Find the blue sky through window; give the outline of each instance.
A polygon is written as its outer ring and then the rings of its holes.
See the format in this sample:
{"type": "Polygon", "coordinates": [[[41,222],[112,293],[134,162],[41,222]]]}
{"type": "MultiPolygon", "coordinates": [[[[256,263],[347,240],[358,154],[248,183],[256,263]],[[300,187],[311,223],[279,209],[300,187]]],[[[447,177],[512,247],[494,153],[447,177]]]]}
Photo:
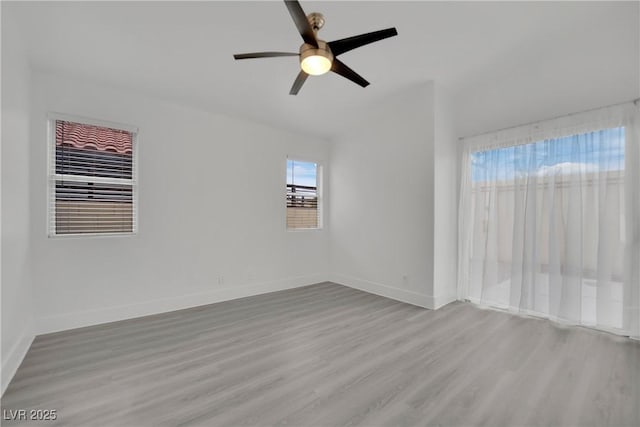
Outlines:
{"type": "Polygon", "coordinates": [[[476,152],[471,155],[472,177],[473,182],[509,180],[519,177],[532,175],[543,176],[550,174],[590,173],[589,172],[624,170],[624,144],[625,140],[624,127],[601,130],[594,132],[541,141],[529,144],[476,152]]]}
{"type": "Polygon", "coordinates": [[[291,184],[316,187],[317,185],[317,164],[310,162],[304,162],[292,160],[287,160],[287,184],[291,184]]]}

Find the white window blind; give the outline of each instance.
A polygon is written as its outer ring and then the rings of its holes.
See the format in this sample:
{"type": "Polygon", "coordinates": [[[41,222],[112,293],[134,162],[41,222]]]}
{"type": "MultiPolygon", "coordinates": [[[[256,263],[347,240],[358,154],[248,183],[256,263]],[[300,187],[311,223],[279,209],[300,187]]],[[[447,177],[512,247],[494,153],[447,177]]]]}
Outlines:
{"type": "Polygon", "coordinates": [[[288,229],[316,229],[321,228],[321,210],[320,197],[318,185],[319,168],[316,163],[298,161],[296,160],[287,160],[287,207],[286,220],[288,229]]]}
{"type": "Polygon", "coordinates": [[[49,193],[49,234],[53,236],[66,235],[82,235],[134,233],[136,228],[135,135],[135,131],[114,126],[102,126],[90,123],[54,118],[51,122],[49,193]]]}

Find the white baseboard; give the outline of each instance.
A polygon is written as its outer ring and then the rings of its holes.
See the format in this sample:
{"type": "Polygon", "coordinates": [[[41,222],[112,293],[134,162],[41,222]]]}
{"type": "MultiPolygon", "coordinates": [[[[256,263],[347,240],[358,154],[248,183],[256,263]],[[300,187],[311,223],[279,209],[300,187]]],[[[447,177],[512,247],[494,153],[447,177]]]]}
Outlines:
{"type": "Polygon", "coordinates": [[[8,386],[27,353],[35,337],[31,326],[24,329],[18,341],[14,345],[8,353],[7,357],[2,359],[1,374],[0,372],[1,382],[0,396],[3,395],[8,386]]]}
{"type": "Polygon", "coordinates": [[[213,290],[211,292],[190,294],[171,298],[157,299],[133,304],[110,307],[39,318],[37,322],[37,334],[43,334],[106,323],[183,309],[272,292],[320,283],[327,280],[326,274],[314,274],[314,275],[294,277],[279,280],[247,285],[236,286],[213,290]]]}
{"type": "Polygon", "coordinates": [[[403,302],[425,308],[432,309],[436,307],[434,298],[431,296],[389,286],[379,283],[361,279],[341,274],[332,274],[330,281],[339,284],[366,292],[403,302]]]}

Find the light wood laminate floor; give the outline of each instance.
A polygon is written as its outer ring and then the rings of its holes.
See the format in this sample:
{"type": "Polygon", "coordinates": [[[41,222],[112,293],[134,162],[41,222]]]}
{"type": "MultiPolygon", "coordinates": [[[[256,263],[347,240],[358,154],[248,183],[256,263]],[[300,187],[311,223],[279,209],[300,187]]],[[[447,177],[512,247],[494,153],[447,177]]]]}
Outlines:
{"type": "MultiPolygon", "coordinates": [[[[2,399],[3,412],[20,409],[57,409],[56,422],[37,421],[30,425],[98,426],[234,426],[257,425],[304,426],[382,425],[391,426],[640,426],[640,342],[582,328],[560,327],[548,321],[521,317],[457,302],[434,312],[330,283],[311,286],[121,322],[38,336],[2,399]]],[[[29,425],[25,422],[3,421],[3,425],[29,425]]]]}

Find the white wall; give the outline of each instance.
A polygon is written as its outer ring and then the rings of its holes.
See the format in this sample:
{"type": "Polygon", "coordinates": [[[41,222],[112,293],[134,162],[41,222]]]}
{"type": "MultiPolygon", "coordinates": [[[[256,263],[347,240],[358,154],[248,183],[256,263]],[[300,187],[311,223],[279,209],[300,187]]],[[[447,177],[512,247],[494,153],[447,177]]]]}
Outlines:
{"type": "MultiPolygon", "coordinates": [[[[558,117],[564,115],[632,100],[640,96],[640,31],[638,5],[621,22],[615,10],[633,6],[629,1],[610,8],[594,2],[583,11],[603,9],[597,20],[593,22],[594,30],[592,34],[584,34],[584,30],[565,28],[563,36],[554,38],[554,46],[548,51],[541,51],[537,37],[530,40],[530,44],[521,45],[509,53],[509,60],[498,69],[493,68],[480,70],[469,78],[464,87],[458,89],[455,95],[456,124],[459,138],[558,117]]],[[[548,33],[539,37],[551,37],[548,33]]]]}
{"type": "Polygon", "coordinates": [[[383,295],[425,306],[429,305],[433,271],[432,259],[433,223],[433,188],[430,184],[433,180],[433,114],[432,109],[433,85],[425,84],[405,90],[375,107],[365,121],[354,124],[350,132],[335,138],[332,144],[330,184],[332,192],[331,226],[331,268],[333,281],[383,295]]]}
{"type": "Polygon", "coordinates": [[[457,246],[457,150],[450,99],[446,91],[432,81],[412,87],[385,100],[375,107],[366,121],[354,124],[351,131],[336,138],[332,143],[330,184],[332,189],[331,230],[331,262],[332,280],[353,287],[430,308],[438,307],[455,299],[457,246]]]}
{"type": "Polygon", "coordinates": [[[32,80],[31,151],[31,184],[33,277],[39,333],[47,332],[210,303],[216,301],[325,281],[328,265],[328,231],[286,232],[285,227],[285,164],[287,156],[314,160],[326,165],[329,149],[327,141],[282,131],[245,121],[209,113],[114,89],[34,71],[32,80]],[[60,112],[139,126],[139,231],[137,236],[85,238],[48,238],[46,227],[46,146],[46,112],[60,112]]]}
{"type": "Polygon", "coordinates": [[[433,294],[435,301],[435,306],[439,307],[456,299],[457,279],[457,250],[459,169],[458,141],[456,135],[452,100],[448,90],[440,85],[435,84],[434,99],[434,178],[433,182],[434,190],[434,280],[433,294]]]}
{"type": "Polygon", "coordinates": [[[2,135],[1,162],[2,173],[1,244],[1,354],[2,358],[1,391],[3,393],[27,351],[34,336],[29,244],[30,224],[29,184],[30,180],[29,155],[29,68],[15,23],[3,16],[2,23],[2,135]]]}

